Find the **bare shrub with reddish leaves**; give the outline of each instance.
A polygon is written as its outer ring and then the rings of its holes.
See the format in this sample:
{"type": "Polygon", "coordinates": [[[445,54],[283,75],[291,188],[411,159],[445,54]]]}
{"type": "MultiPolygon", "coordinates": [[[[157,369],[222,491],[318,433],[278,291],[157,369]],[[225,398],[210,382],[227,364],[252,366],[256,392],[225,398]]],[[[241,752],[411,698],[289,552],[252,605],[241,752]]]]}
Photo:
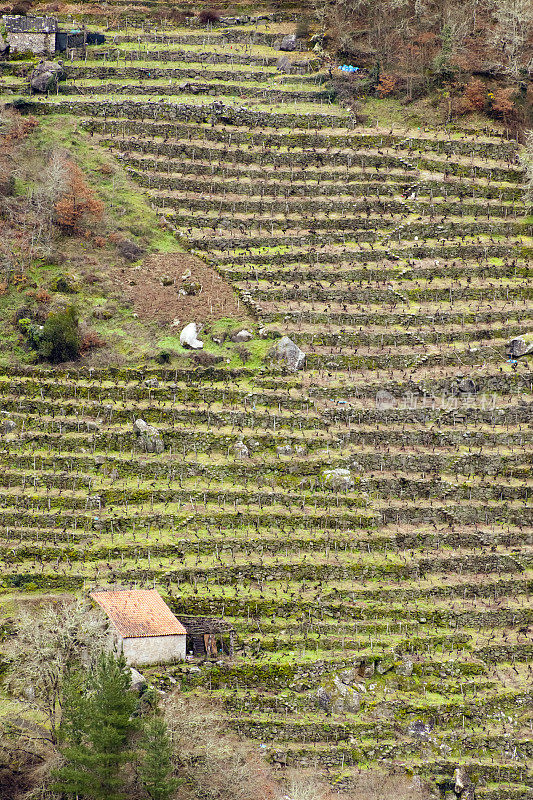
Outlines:
{"type": "Polygon", "coordinates": [[[108,344],[95,330],[89,330],[82,335],[80,341],[80,352],[82,355],[86,354],[89,350],[104,347],[108,344]]]}
{"type": "Polygon", "coordinates": [[[35,298],[38,303],[44,304],[50,302],[51,296],[48,291],[43,288],[39,288],[35,294],[35,298]]]}
{"type": "Polygon", "coordinates": [[[461,99],[461,106],[463,113],[467,113],[476,111],[480,111],[484,109],[487,95],[485,86],[480,79],[472,79],[467,85],[464,91],[463,97],[461,99]]]}
{"type": "Polygon", "coordinates": [[[55,216],[55,221],[64,233],[70,234],[79,233],[82,223],[88,220],[97,221],[103,217],[104,205],[96,196],[94,192],[88,185],[81,169],[72,160],[64,158],[64,167],[65,185],[61,194],[54,204],[55,216]]]}
{"type": "Polygon", "coordinates": [[[492,112],[496,117],[501,119],[505,122],[511,121],[515,114],[515,104],[511,98],[515,90],[511,88],[500,88],[494,92],[492,103],[492,112]]]}
{"type": "Polygon", "coordinates": [[[397,83],[397,78],[393,75],[386,74],[382,74],[380,77],[379,82],[376,88],[376,92],[379,97],[385,97],[389,95],[393,92],[396,87],[397,83]]]}

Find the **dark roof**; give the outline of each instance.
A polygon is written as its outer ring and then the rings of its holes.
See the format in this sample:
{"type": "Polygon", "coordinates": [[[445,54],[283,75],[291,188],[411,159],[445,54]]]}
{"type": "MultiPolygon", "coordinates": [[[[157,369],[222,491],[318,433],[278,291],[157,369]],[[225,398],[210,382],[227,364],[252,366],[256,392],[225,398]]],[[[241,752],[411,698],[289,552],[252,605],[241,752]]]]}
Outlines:
{"type": "Polygon", "coordinates": [[[5,15],[2,18],[8,33],[21,33],[28,32],[45,33],[56,32],[58,29],[58,24],[55,18],[48,17],[5,15]]]}
{"type": "Polygon", "coordinates": [[[187,633],[193,635],[197,635],[213,633],[226,633],[234,630],[233,626],[228,622],[218,619],[186,616],[180,615],[180,619],[185,628],[187,633]]]}
{"type": "Polygon", "coordinates": [[[156,590],[100,590],[92,592],[90,596],[101,606],[119,633],[124,638],[133,638],[185,634],[186,630],[173,614],[170,609],[156,590]]]}

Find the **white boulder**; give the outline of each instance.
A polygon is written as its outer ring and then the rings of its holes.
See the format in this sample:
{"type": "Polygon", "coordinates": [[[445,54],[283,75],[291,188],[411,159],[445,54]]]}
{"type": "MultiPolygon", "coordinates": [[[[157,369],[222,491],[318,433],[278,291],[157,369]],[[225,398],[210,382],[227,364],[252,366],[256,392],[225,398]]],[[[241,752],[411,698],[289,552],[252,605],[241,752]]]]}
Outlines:
{"type": "Polygon", "coordinates": [[[193,322],[188,324],[180,333],[180,343],[183,347],[187,347],[193,349],[203,349],[203,342],[197,338],[197,332],[198,334],[196,323],[193,322]]]}

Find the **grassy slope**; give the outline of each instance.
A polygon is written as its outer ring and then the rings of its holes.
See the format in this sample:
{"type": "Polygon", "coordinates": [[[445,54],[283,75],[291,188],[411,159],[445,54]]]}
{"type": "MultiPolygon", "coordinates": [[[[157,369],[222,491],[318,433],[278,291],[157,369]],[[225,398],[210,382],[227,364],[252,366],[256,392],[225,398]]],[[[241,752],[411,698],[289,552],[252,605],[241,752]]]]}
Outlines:
{"type": "MultiPolygon", "coordinates": [[[[108,347],[93,351],[79,365],[112,362],[142,362],[155,357],[163,350],[186,355],[180,345],[177,329],[162,330],[160,323],[140,320],[134,312],[131,303],[107,279],[111,270],[121,269],[126,274],[143,260],[130,264],[122,258],[113,241],[117,237],[133,242],[143,249],[146,254],[179,252],[183,250],[175,236],[163,226],[139,189],[129,179],[126,172],[108,152],[78,126],[76,118],[62,115],[47,115],[39,118],[38,128],[21,144],[17,159],[16,196],[22,199],[39,189],[52,151],[66,151],[83,170],[88,182],[105,205],[105,215],[94,231],[88,224],[86,235],[65,237],[56,229],[50,242],[36,249],[34,256],[24,270],[26,280],[18,286],[11,284],[0,298],[0,364],[5,365],[13,362],[32,363],[35,358],[34,353],[26,347],[13,322],[14,313],[22,307],[43,313],[71,302],[75,304],[85,326],[97,332],[107,342],[108,347]],[[63,275],[76,290],[73,295],[54,292],[55,281],[63,275]],[[113,315],[109,320],[94,319],[92,309],[110,304],[114,307],[113,315]],[[51,295],[50,302],[40,306],[34,296],[41,289],[51,295]],[[96,243],[91,233],[98,234],[96,243]]],[[[218,347],[208,340],[209,350],[222,355],[235,367],[242,363],[234,348],[218,347]]],[[[241,318],[219,320],[212,331],[252,324],[244,309],[241,318]]],[[[264,349],[263,343],[257,343],[250,349],[254,351],[264,349]]]]}

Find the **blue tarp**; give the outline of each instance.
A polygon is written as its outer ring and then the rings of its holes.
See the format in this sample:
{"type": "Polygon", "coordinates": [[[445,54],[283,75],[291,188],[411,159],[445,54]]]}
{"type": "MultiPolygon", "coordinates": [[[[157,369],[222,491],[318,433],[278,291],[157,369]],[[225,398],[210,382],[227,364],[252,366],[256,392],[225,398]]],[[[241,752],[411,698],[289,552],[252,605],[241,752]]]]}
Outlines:
{"type": "Polygon", "coordinates": [[[351,65],[343,65],[338,67],[339,70],[345,72],[354,73],[359,71],[359,67],[355,67],[351,65]]]}

